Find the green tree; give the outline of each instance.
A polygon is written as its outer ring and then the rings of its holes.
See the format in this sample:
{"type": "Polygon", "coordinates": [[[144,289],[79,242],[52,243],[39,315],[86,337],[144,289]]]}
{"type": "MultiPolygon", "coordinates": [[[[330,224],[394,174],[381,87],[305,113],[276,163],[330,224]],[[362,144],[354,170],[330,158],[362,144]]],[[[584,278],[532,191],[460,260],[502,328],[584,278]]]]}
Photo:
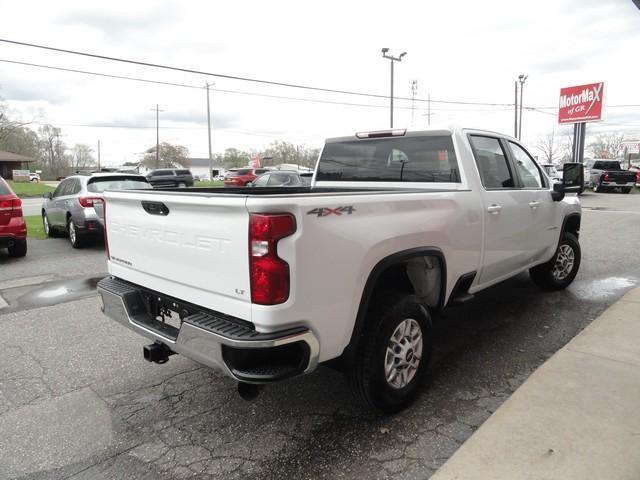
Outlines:
{"type": "Polygon", "coordinates": [[[224,165],[228,168],[240,167],[248,165],[250,159],[250,155],[245,151],[240,150],[236,148],[227,148],[224,152],[222,159],[224,165]]]}
{"type": "Polygon", "coordinates": [[[160,143],[159,156],[159,164],[156,164],[156,146],[151,147],[146,150],[142,157],[142,163],[148,168],[163,168],[182,167],[187,168],[190,166],[189,151],[186,147],[179,145],[175,145],[165,142],[160,143]]]}

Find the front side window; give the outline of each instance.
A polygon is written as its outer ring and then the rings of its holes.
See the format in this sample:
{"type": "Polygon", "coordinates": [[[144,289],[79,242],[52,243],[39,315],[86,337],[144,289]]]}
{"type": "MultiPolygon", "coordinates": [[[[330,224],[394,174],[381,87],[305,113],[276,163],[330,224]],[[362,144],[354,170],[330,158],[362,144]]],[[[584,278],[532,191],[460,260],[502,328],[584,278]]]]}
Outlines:
{"type": "Polygon", "coordinates": [[[64,190],[68,184],[69,180],[63,180],[56,188],[54,192],[53,193],[52,197],[55,197],[62,196],[64,190]]]}
{"type": "Polygon", "coordinates": [[[543,184],[540,172],[534,161],[524,149],[518,145],[512,142],[509,142],[510,147],[513,154],[517,172],[524,187],[525,188],[542,188],[543,184]]]}
{"type": "Polygon", "coordinates": [[[447,182],[460,183],[460,174],[451,135],[430,135],[419,137],[398,137],[341,141],[326,144],[321,155],[316,180],[321,181],[372,181],[395,182],[447,182]]]}
{"type": "Polygon", "coordinates": [[[487,189],[507,189],[516,187],[506,156],[498,139],[493,137],[489,137],[472,135],[470,139],[474,152],[478,168],[483,185],[487,189]]]}

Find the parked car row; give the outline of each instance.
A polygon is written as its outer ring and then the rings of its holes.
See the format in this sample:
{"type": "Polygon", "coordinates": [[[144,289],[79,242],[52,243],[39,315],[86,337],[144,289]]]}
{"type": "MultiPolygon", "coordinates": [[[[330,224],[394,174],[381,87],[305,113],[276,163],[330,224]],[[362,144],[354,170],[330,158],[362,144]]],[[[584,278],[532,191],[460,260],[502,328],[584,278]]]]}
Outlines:
{"type": "Polygon", "coordinates": [[[26,255],[27,251],[27,230],[22,209],[22,201],[13,191],[6,181],[0,176],[0,248],[7,248],[10,256],[15,257],[21,257],[26,255]]]}

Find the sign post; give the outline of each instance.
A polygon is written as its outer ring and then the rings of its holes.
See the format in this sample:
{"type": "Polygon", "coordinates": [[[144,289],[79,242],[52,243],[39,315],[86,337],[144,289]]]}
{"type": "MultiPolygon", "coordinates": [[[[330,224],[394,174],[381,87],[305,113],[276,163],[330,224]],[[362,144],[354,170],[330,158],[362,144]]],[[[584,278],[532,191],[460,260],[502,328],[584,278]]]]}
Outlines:
{"type": "Polygon", "coordinates": [[[589,84],[562,88],[560,92],[559,105],[559,113],[558,120],[559,124],[574,123],[573,162],[583,163],[586,128],[586,123],[601,120],[603,111],[604,85],[604,81],[599,83],[589,84]]]}

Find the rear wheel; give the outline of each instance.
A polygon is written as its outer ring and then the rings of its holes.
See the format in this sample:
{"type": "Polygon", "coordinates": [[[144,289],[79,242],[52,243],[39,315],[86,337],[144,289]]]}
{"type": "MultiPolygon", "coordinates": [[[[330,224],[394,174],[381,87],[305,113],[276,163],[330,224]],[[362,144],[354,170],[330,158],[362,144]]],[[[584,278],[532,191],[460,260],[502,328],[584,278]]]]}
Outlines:
{"type": "Polygon", "coordinates": [[[357,357],[353,366],[347,373],[350,385],[356,397],[365,407],[381,413],[392,413],[401,409],[414,399],[425,376],[431,351],[431,318],[427,309],[420,303],[415,295],[394,294],[386,298],[388,299],[369,310],[365,334],[358,349],[357,357]]]}
{"type": "Polygon", "coordinates": [[[581,249],[577,237],[571,233],[564,233],[554,257],[547,263],[531,268],[529,272],[532,279],[539,287],[548,290],[560,290],[565,288],[571,284],[578,272],[581,259],[581,249]]]}
{"type": "Polygon", "coordinates": [[[16,241],[8,247],[8,252],[11,257],[24,257],[27,252],[27,240],[22,240],[16,241]]]}
{"type": "Polygon", "coordinates": [[[631,192],[632,188],[621,188],[621,192],[624,194],[629,194],[631,192]]]}
{"type": "Polygon", "coordinates": [[[71,217],[68,221],[68,229],[69,239],[71,244],[73,248],[82,248],[86,242],[85,236],[79,233],[78,229],[75,223],[71,217]]]}
{"type": "Polygon", "coordinates": [[[593,191],[599,193],[603,192],[604,191],[604,187],[602,185],[602,181],[600,178],[597,183],[594,184],[593,191]]]}

